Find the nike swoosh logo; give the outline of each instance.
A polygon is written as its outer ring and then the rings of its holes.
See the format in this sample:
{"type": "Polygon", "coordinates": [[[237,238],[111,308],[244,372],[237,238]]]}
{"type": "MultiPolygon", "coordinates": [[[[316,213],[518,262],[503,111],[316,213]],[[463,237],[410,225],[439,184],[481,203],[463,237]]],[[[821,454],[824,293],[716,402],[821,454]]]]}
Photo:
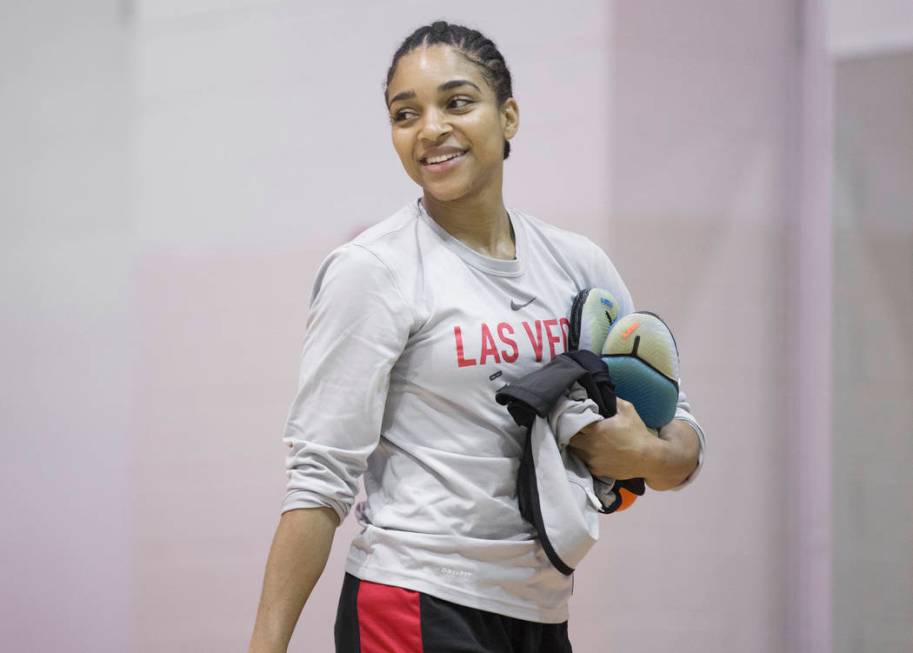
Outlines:
{"type": "Polygon", "coordinates": [[[537,297],[534,297],[522,304],[520,304],[511,299],[510,305],[511,309],[515,311],[520,309],[528,305],[534,301],[537,297]]]}

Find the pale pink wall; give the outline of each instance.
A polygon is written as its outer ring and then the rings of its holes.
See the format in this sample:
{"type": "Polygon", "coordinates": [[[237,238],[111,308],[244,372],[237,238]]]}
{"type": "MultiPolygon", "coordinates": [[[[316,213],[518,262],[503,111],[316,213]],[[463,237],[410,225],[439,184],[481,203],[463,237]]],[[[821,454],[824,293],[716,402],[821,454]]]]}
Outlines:
{"type": "Polygon", "coordinates": [[[833,186],[833,276],[834,425],[833,550],[834,650],[843,653],[913,650],[913,555],[913,478],[908,472],[913,463],[908,406],[913,387],[909,334],[913,328],[913,257],[913,193],[910,186],[913,170],[913,4],[902,0],[834,0],[829,6],[828,46],[836,62],[833,86],[834,139],[833,186]]]}
{"type": "MultiPolygon", "coordinates": [[[[586,3],[567,14],[546,3],[395,3],[324,4],[235,0],[118,3],[97,1],[70,15],[36,2],[0,27],[0,47],[29,56],[0,57],[2,81],[21,101],[0,106],[4,141],[0,203],[4,219],[5,358],[16,373],[4,378],[4,496],[14,496],[2,541],[4,558],[13,561],[0,591],[15,650],[186,651],[243,649],[250,633],[264,565],[284,489],[282,427],[294,389],[312,275],[323,254],[364,225],[384,217],[418,194],[391,150],[380,88],[391,53],[409,30],[438,16],[477,25],[501,46],[513,71],[522,124],[506,174],[507,203],[591,236],[610,250],[640,304],[668,317],[682,347],[685,384],[711,440],[701,480],[683,492],[648,495],[632,512],[606,519],[603,539],[581,568],[572,602],[571,632],[577,650],[789,651],[787,616],[786,426],[769,426],[770,411],[785,406],[788,383],[782,331],[791,303],[783,251],[796,201],[789,178],[799,164],[794,142],[799,116],[796,2],[586,3]]],[[[345,552],[355,525],[351,517],[340,528],[328,567],[302,617],[292,650],[329,651],[345,552]]]]}
{"type": "Polygon", "coordinates": [[[835,650],[841,653],[913,650],[913,474],[913,441],[910,437],[910,397],[913,393],[913,349],[909,337],[913,328],[913,152],[913,46],[904,53],[895,51],[843,59],[837,65],[834,94],[836,154],[834,182],[834,349],[835,353],[834,414],[834,552],[835,650]]]}
{"type": "Polygon", "coordinates": [[[913,46],[913,4],[906,0],[829,0],[826,18],[828,49],[839,58],[848,58],[880,52],[896,52],[909,51],[913,46]]]}
{"type": "MultiPolygon", "coordinates": [[[[681,3],[648,0],[615,4],[612,171],[614,231],[613,253],[639,305],[666,316],[681,346],[683,383],[710,438],[706,466],[697,484],[676,495],[653,495],[615,527],[618,535],[605,544],[612,587],[624,588],[622,606],[604,615],[607,650],[670,651],[798,651],[789,632],[791,456],[793,438],[790,328],[794,288],[788,244],[799,223],[792,178],[798,167],[800,32],[796,2],[735,3],[715,0],[681,3]]],[[[580,587],[594,589],[604,578],[585,578],[580,587]]]]}
{"type": "Polygon", "coordinates": [[[132,385],[136,377],[126,301],[131,288],[132,242],[129,203],[130,68],[128,31],[115,0],[98,0],[74,4],[38,0],[26,3],[3,3],[0,22],[0,381],[0,649],[7,651],[91,651],[113,653],[130,650],[133,642],[133,490],[132,385]]]}
{"type": "Polygon", "coordinates": [[[792,167],[790,193],[792,206],[787,245],[789,292],[789,419],[787,455],[789,477],[786,507],[788,543],[786,615],[788,651],[829,652],[834,648],[833,580],[833,556],[835,536],[833,526],[834,489],[833,454],[834,363],[833,330],[833,233],[831,209],[833,146],[832,62],[827,54],[826,7],[824,0],[807,0],[801,4],[797,81],[798,117],[791,139],[795,143],[796,159],[792,167]]]}

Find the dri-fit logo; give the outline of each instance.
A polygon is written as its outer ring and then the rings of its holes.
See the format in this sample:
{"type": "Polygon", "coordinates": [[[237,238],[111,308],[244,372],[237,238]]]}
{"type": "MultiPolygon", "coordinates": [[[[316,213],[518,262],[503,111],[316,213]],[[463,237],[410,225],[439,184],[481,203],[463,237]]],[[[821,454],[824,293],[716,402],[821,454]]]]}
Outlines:
{"type": "Polygon", "coordinates": [[[470,577],[473,575],[472,572],[443,567],[439,567],[437,571],[441,574],[449,576],[464,577],[470,577]]]}
{"type": "Polygon", "coordinates": [[[570,323],[566,317],[542,320],[524,321],[517,327],[507,322],[501,322],[493,326],[483,322],[474,328],[457,325],[453,327],[456,361],[459,368],[492,363],[499,364],[516,362],[522,353],[529,352],[536,362],[541,362],[546,351],[550,359],[567,350],[567,341],[570,323]]]}

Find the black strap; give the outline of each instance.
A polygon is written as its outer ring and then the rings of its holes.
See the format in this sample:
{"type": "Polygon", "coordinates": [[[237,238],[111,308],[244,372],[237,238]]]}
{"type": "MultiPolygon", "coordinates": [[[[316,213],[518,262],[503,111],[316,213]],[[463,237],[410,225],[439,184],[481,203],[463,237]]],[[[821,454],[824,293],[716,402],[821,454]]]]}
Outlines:
{"type": "Polygon", "coordinates": [[[518,471],[517,489],[518,503],[522,517],[534,526],[539,536],[540,542],[548,558],[555,568],[565,575],[571,575],[574,570],[563,561],[553,547],[547,535],[542,514],[531,444],[532,434],[530,427],[527,431],[526,442],[518,471]]]}
{"type": "Polygon", "coordinates": [[[517,423],[522,426],[529,426],[535,416],[547,417],[553,407],[573,383],[594,372],[601,370],[608,380],[608,372],[605,365],[598,356],[589,352],[561,353],[547,364],[497,391],[495,398],[498,403],[506,405],[517,423]],[[589,354],[589,360],[584,354],[589,354]]]}

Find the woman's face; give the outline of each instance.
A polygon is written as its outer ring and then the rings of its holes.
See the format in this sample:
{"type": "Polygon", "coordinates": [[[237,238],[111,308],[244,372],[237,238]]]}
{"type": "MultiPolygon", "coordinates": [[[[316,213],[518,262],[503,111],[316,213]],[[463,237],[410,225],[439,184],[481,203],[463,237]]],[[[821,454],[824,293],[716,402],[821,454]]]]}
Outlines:
{"type": "Polygon", "coordinates": [[[479,193],[501,182],[504,140],[512,138],[519,126],[517,102],[511,98],[499,107],[495,93],[483,76],[479,67],[450,46],[438,45],[419,48],[401,57],[387,90],[393,144],[408,175],[428,193],[441,202],[456,200],[479,193]]]}

